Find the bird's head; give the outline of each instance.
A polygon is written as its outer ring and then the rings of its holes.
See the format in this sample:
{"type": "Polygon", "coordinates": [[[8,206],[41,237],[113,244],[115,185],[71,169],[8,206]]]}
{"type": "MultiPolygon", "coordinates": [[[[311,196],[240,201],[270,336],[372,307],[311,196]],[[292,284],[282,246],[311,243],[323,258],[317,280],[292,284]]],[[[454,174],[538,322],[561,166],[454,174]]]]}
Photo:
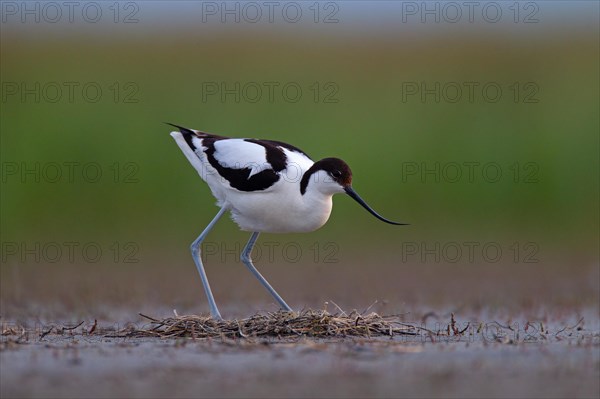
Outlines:
{"type": "Polygon", "coordinates": [[[404,223],[400,223],[391,221],[383,217],[376,212],[356,193],[352,187],[352,172],[349,166],[342,160],[338,158],[324,158],[314,163],[305,173],[302,178],[300,188],[303,195],[307,189],[316,190],[326,195],[331,195],[339,193],[346,193],[374,216],[380,220],[387,223],[397,225],[407,225],[404,223]]]}

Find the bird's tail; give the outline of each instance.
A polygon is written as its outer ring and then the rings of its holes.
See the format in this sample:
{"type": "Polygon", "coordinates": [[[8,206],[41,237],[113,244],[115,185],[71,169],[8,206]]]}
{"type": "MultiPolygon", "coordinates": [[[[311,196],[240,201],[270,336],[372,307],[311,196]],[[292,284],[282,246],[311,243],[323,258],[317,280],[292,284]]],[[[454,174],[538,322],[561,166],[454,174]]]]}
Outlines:
{"type": "Polygon", "coordinates": [[[205,138],[225,138],[221,136],[210,133],[204,132],[193,129],[191,129],[181,126],[167,122],[165,124],[172,126],[178,129],[181,134],[186,138],[186,141],[191,140],[192,137],[205,138]]]}
{"type": "Polygon", "coordinates": [[[178,129],[179,129],[180,133],[185,134],[194,134],[196,133],[194,130],[190,129],[174,124],[167,122],[164,123],[171,126],[172,126],[178,129]]]}

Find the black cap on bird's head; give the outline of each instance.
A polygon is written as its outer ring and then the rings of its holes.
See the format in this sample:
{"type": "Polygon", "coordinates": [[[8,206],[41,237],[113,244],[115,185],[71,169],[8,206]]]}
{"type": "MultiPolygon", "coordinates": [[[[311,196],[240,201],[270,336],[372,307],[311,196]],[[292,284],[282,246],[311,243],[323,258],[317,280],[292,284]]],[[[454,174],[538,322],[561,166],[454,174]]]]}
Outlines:
{"type": "Polygon", "coordinates": [[[387,223],[397,225],[408,225],[405,223],[401,223],[392,221],[385,218],[380,215],[369,206],[356,192],[352,187],[352,173],[350,167],[342,160],[338,158],[325,158],[316,162],[311,167],[304,175],[301,182],[301,191],[303,194],[306,190],[310,176],[314,173],[321,170],[327,173],[331,179],[339,185],[346,193],[374,216],[380,220],[387,223]]]}

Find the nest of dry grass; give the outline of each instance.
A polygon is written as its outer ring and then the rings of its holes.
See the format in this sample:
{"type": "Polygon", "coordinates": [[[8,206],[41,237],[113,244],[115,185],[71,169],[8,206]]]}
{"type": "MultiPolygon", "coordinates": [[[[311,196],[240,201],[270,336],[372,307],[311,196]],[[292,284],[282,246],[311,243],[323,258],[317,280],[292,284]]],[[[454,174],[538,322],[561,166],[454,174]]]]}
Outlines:
{"type": "Polygon", "coordinates": [[[208,316],[198,316],[194,315],[182,316],[177,315],[160,320],[143,315],[142,316],[150,321],[149,325],[143,328],[137,328],[120,335],[130,337],[149,337],[172,338],[188,337],[195,338],[285,338],[300,337],[325,338],[362,337],[368,338],[385,336],[390,337],[401,335],[420,335],[424,329],[400,321],[400,316],[381,316],[375,313],[364,315],[357,312],[338,314],[331,314],[324,310],[307,310],[300,312],[288,312],[282,311],[271,313],[261,313],[245,319],[223,320],[217,320],[208,316]]]}

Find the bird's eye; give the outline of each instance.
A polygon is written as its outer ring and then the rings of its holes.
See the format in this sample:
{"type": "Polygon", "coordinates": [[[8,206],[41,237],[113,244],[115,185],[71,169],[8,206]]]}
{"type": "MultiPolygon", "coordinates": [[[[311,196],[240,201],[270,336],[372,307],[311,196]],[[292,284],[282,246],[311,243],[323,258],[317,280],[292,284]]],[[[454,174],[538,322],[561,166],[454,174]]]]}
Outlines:
{"type": "Polygon", "coordinates": [[[341,177],[342,173],[340,172],[342,171],[336,170],[332,172],[332,176],[337,178],[341,177]]]}

